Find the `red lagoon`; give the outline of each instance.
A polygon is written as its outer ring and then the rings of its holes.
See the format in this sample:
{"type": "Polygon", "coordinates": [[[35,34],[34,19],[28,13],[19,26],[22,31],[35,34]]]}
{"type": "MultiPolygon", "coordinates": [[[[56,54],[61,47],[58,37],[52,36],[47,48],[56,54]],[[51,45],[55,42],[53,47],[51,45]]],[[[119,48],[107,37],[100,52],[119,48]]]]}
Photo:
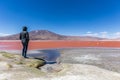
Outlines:
{"type": "MultiPolygon", "coordinates": [[[[39,49],[43,49],[56,48],[68,48],[73,47],[71,48],[84,47],[109,47],[116,48],[120,48],[120,41],[77,41],[63,40],[31,40],[29,43],[29,48],[28,46],[29,50],[39,49]]],[[[18,50],[22,49],[22,45],[20,41],[18,40],[19,41],[15,40],[1,40],[0,43],[0,50],[18,50]]]]}

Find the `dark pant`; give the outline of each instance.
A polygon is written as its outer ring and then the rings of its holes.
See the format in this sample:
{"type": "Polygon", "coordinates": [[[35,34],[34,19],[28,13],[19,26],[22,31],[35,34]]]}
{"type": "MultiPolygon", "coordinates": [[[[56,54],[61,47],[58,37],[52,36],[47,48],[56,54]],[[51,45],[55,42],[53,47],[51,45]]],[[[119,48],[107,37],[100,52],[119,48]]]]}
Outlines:
{"type": "Polygon", "coordinates": [[[28,41],[24,42],[22,42],[23,47],[22,52],[22,56],[26,58],[28,56],[26,56],[28,45],[28,41]]]}

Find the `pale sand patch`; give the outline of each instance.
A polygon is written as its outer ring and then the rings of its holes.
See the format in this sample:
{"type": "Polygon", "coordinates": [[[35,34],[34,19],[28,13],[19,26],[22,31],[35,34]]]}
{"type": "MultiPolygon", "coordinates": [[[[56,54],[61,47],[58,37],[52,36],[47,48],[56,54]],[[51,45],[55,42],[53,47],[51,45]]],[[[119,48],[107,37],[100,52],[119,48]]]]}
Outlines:
{"type": "Polygon", "coordinates": [[[86,55],[82,55],[78,57],[73,57],[72,59],[79,62],[80,61],[82,61],[91,60],[96,61],[101,59],[97,56],[90,54],[86,55]]]}
{"type": "Polygon", "coordinates": [[[120,75],[119,73],[110,71],[103,69],[93,66],[89,65],[75,64],[61,64],[60,66],[64,67],[63,68],[63,70],[57,73],[57,72],[52,73],[52,72],[48,74],[48,72],[45,73],[47,73],[47,77],[43,76],[43,77],[30,78],[29,80],[67,80],[65,79],[70,80],[120,80],[120,75]]]}
{"type": "Polygon", "coordinates": [[[79,75],[73,76],[75,75],[68,75],[60,77],[48,78],[44,79],[46,78],[33,78],[28,80],[67,80],[65,79],[70,80],[78,80],[82,79],[79,75]]]}
{"type": "Polygon", "coordinates": [[[12,75],[13,74],[8,73],[10,74],[6,73],[2,73],[1,75],[0,73],[0,80],[10,80],[10,79],[12,75]]]}
{"type": "Polygon", "coordinates": [[[15,79],[22,80],[67,80],[65,79],[70,80],[120,80],[120,75],[119,73],[110,71],[103,69],[93,66],[89,65],[77,64],[60,64],[61,67],[62,65],[62,70],[59,72],[46,72],[46,74],[44,75],[35,76],[35,74],[28,71],[27,72],[25,71],[22,72],[20,71],[21,72],[17,71],[16,73],[10,72],[8,73],[4,72],[0,74],[0,80],[17,80],[15,79]]]}
{"type": "Polygon", "coordinates": [[[8,62],[1,61],[0,64],[0,69],[3,70],[8,70],[10,67],[8,62]]]}

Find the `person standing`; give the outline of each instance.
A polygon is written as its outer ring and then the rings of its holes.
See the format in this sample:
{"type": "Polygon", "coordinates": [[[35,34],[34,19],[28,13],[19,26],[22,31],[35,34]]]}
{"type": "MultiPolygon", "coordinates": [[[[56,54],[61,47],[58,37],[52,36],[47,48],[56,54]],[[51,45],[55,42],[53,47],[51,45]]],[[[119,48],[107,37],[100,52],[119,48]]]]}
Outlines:
{"type": "Polygon", "coordinates": [[[23,30],[20,34],[20,37],[19,37],[23,46],[22,52],[22,56],[25,58],[27,58],[26,54],[27,52],[28,45],[29,41],[29,34],[27,30],[27,27],[25,26],[24,25],[23,30]]]}

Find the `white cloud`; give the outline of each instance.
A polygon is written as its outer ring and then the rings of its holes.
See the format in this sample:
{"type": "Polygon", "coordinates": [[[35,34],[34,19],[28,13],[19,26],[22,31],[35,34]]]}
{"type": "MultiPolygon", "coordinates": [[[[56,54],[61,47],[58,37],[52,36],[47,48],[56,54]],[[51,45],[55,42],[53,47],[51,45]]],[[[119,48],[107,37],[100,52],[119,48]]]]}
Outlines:
{"type": "Polygon", "coordinates": [[[89,31],[85,33],[89,34],[91,33],[93,33],[89,31]]]}
{"type": "Polygon", "coordinates": [[[7,36],[11,34],[0,33],[0,36],[7,36]]]}
{"type": "Polygon", "coordinates": [[[117,32],[112,34],[112,38],[120,38],[120,32],[117,32]]]}
{"type": "Polygon", "coordinates": [[[109,33],[105,31],[104,32],[100,32],[101,34],[105,34],[109,33]]]}
{"type": "Polygon", "coordinates": [[[108,32],[104,31],[105,32],[100,32],[99,36],[100,34],[100,37],[105,38],[109,37],[108,36],[108,32]]]}
{"type": "Polygon", "coordinates": [[[120,38],[120,32],[110,33],[109,33],[106,31],[95,33],[94,33],[90,31],[89,31],[84,34],[82,35],[85,36],[91,36],[96,37],[107,38],[111,39],[116,38],[120,38]]]}
{"type": "Polygon", "coordinates": [[[95,37],[108,38],[109,37],[108,34],[109,33],[105,31],[103,32],[94,33],[89,31],[84,34],[82,35],[85,36],[91,36],[95,37]]]}
{"type": "Polygon", "coordinates": [[[120,36],[120,32],[115,32],[117,33],[113,33],[115,34],[113,35],[120,36]]]}
{"type": "Polygon", "coordinates": [[[82,35],[85,36],[92,36],[97,37],[98,35],[98,33],[93,33],[89,31],[84,34],[82,35]]]}

